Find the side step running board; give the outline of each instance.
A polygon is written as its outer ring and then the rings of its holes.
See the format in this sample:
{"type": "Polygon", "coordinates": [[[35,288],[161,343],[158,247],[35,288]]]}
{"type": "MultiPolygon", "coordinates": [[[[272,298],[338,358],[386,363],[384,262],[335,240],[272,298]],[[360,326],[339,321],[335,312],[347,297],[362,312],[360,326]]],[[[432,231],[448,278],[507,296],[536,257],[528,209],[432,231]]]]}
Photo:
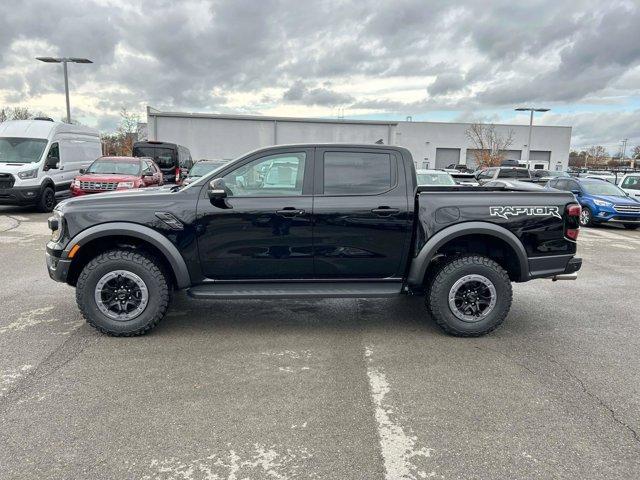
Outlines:
{"type": "Polygon", "coordinates": [[[402,284],[398,282],[382,282],[378,283],[356,282],[329,283],[323,282],[308,282],[292,283],[282,282],[280,283],[215,283],[196,286],[187,290],[188,295],[197,299],[267,299],[290,298],[355,298],[378,297],[392,297],[401,294],[402,284]]]}

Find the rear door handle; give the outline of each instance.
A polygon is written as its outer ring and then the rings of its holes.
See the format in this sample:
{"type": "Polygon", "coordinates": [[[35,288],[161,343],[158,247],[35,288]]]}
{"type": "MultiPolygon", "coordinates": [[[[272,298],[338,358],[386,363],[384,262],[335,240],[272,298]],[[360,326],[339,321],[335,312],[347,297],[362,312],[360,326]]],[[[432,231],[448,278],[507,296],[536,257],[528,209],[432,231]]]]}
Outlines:
{"type": "Polygon", "coordinates": [[[305,213],[305,210],[299,209],[297,209],[293,207],[286,207],[280,210],[276,210],[276,214],[277,214],[284,217],[290,218],[301,215],[305,213]]]}
{"type": "Polygon", "coordinates": [[[380,206],[377,208],[375,208],[371,210],[372,213],[378,216],[392,216],[397,215],[401,212],[400,211],[399,209],[391,208],[387,206],[380,206]]]}

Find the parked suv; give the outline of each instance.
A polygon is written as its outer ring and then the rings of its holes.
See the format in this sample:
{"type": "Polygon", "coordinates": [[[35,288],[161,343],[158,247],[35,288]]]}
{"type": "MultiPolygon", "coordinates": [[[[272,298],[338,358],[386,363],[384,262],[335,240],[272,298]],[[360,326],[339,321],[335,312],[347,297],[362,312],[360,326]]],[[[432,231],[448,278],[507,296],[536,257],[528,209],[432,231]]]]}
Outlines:
{"type": "Polygon", "coordinates": [[[155,327],[167,312],[171,289],[186,289],[190,296],[200,299],[265,299],[337,297],[393,297],[411,294],[426,296],[426,310],[445,331],[458,336],[478,336],[492,331],[504,321],[512,301],[512,282],[523,282],[538,278],[574,279],[582,260],[575,257],[580,207],[570,192],[515,192],[504,189],[452,186],[418,186],[411,152],[401,147],[375,145],[310,144],[306,145],[281,145],[251,152],[187,186],[73,198],[60,204],[48,222],[53,235],[47,246],[47,267],[51,278],[76,286],[76,302],[88,323],[110,335],[139,335],[155,327]]]}
{"type": "Polygon", "coordinates": [[[133,157],[147,157],[153,159],[156,164],[160,167],[165,182],[180,184],[183,178],[185,178],[193,165],[193,161],[189,149],[181,145],[173,143],[157,141],[142,141],[133,143],[133,157]]]}
{"type": "Polygon", "coordinates": [[[620,181],[620,188],[624,191],[630,196],[635,198],[640,199],[640,173],[631,173],[625,175],[620,181]]]}
{"type": "Polygon", "coordinates": [[[559,178],[549,181],[548,186],[552,188],[574,193],[582,208],[580,222],[582,226],[590,226],[603,223],[622,224],[625,228],[635,230],[640,226],[640,201],[631,197],[619,187],[603,179],[579,178],[559,178]]]}
{"type": "Polygon", "coordinates": [[[159,168],[150,158],[120,157],[101,157],[96,160],[86,169],[81,169],[81,174],[74,179],[71,186],[71,192],[73,196],[110,191],[134,189],[162,185],[163,177],[159,168]]]}

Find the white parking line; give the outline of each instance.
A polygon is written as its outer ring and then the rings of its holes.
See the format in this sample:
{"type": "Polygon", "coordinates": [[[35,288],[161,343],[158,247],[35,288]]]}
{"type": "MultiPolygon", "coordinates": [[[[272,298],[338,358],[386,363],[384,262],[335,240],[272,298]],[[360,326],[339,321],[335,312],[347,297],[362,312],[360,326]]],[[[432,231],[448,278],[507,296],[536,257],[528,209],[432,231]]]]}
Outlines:
{"type": "Polygon", "coordinates": [[[372,347],[366,347],[365,354],[371,395],[374,406],[381,451],[384,463],[386,480],[409,479],[419,479],[436,476],[434,470],[428,474],[417,466],[414,461],[419,460],[423,465],[431,455],[432,449],[424,447],[416,448],[417,437],[406,433],[393,417],[398,410],[391,405],[385,398],[390,391],[390,387],[382,369],[374,365],[373,352],[372,347]]]}

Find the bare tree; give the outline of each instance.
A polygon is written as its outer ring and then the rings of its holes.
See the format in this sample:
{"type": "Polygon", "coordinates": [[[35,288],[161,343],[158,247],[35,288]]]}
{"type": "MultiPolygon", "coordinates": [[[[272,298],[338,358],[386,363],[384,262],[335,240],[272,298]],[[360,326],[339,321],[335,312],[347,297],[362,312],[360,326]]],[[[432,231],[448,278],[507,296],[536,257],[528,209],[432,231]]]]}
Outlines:
{"type": "Polygon", "coordinates": [[[21,107],[4,107],[0,109],[0,122],[11,120],[25,120],[30,119],[41,116],[45,117],[49,115],[42,112],[33,112],[27,107],[21,107]]]}
{"type": "Polygon", "coordinates": [[[640,145],[636,145],[632,150],[631,157],[634,159],[640,159],[640,145]]]}
{"type": "Polygon", "coordinates": [[[465,132],[467,137],[474,146],[474,155],[477,166],[480,167],[499,166],[506,156],[506,150],[513,144],[514,132],[511,128],[505,136],[496,131],[495,125],[489,124],[474,123],[465,132]]]}
{"type": "Polygon", "coordinates": [[[115,133],[102,135],[103,155],[122,156],[128,156],[132,155],[132,148],[135,141],[136,134],[139,121],[139,115],[130,113],[126,108],[122,108],[120,112],[121,120],[115,133]]]}
{"type": "Polygon", "coordinates": [[[609,160],[609,155],[605,147],[599,145],[597,146],[592,146],[587,149],[586,152],[588,156],[588,163],[592,165],[597,167],[606,165],[609,160]]]}

